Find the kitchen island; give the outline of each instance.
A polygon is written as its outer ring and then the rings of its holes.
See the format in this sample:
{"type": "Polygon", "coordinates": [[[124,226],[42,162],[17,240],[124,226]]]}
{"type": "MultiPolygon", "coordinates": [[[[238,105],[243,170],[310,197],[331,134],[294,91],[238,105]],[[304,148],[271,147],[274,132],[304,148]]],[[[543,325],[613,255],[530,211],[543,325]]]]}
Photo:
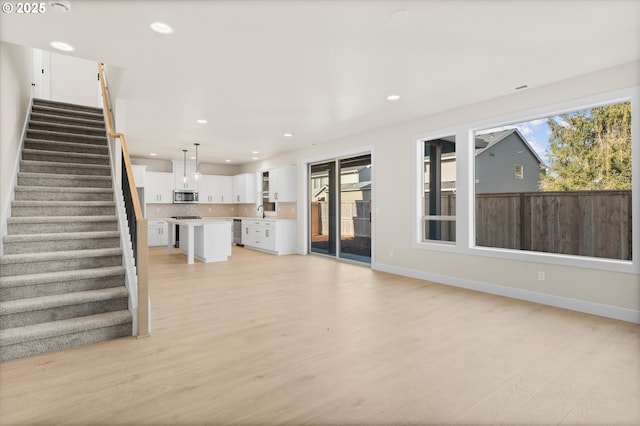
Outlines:
{"type": "Polygon", "coordinates": [[[168,218],[163,220],[167,222],[168,246],[168,253],[173,254],[174,224],[183,227],[187,232],[181,231],[180,249],[187,255],[187,264],[194,264],[194,258],[206,263],[213,262],[227,261],[231,253],[231,229],[233,222],[223,218],[187,219],[180,219],[168,218]]]}

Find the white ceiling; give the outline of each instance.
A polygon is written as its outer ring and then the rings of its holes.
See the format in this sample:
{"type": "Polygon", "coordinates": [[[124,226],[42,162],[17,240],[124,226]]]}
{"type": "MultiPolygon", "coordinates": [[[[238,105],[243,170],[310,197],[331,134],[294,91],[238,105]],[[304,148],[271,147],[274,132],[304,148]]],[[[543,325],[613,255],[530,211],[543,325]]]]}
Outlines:
{"type": "Polygon", "coordinates": [[[72,10],[65,15],[49,9],[43,15],[0,14],[0,40],[51,51],[49,42],[60,39],[76,47],[73,56],[104,62],[124,69],[124,79],[119,97],[127,101],[127,137],[134,157],[158,152],[158,158],[181,159],[183,148],[192,149],[194,142],[200,142],[200,161],[219,164],[230,158],[236,164],[318,144],[371,129],[502,96],[524,83],[531,88],[640,59],[640,1],[543,1],[495,1],[473,0],[425,1],[158,1],[72,1],[72,10]],[[148,27],[154,20],[168,23],[176,32],[170,36],[155,35],[148,27]],[[400,94],[400,101],[385,100],[389,94],[400,94]],[[205,126],[194,121],[201,118],[209,120],[205,126]],[[285,139],[284,132],[295,134],[285,139]]]}

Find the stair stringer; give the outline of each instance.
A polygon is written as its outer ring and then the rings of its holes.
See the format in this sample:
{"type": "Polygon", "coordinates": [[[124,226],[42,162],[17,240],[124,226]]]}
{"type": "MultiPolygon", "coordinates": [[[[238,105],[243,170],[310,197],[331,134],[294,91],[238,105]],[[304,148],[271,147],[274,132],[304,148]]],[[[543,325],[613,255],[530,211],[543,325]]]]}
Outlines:
{"type": "MultiPolygon", "coordinates": [[[[8,187],[13,188],[17,187],[18,172],[20,168],[20,163],[22,159],[22,154],[23,150],[30,117],[32,111],[34,98],[31,96],[29,103],[23,122],[22,132],[20,136],[20,141],[11,176],[11,181],[8,187]]],[[[4,213],[2,217],[2,222],[0,225],[0,241],[3,241],[4,237],[8,235],[8,229],[7,222],[11,215],[11,207],[12,203],[15,199],[15,190],[13,191],[9,191],[9,196],[4,201],[6,204],[2,206],[4,213]]],[[[0,256],[4,255],[4,244],[0,244],[0,256]]]]}
{"type": "Polygon", "coordinates": [[[130,235],[130,230],[127,222],[127,218],[123,194],[121,188],[115,186],[114,181],[114,198],[116,205],[116,210],[118,226],[120,237],[120,245],[122,250],[123,264],[125,271],[125,285],[129,292],[128,304],[128,308],[132,316],[132,335],[138,335],[138,288],[137,273],[130,235]]]}

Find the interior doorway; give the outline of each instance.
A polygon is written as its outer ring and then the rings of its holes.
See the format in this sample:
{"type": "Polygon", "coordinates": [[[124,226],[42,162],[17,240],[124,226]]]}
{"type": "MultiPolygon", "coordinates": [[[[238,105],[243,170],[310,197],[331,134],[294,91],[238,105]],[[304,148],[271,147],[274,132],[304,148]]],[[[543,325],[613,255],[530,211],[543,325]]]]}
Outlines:
{"type": "Polygon", "coordinates": [[[371,153],[358,156],[338,159],[309,165],[309,230],[310,252],[371,264],[371,253],[372,239],[371,230],[372,174],[371,153]]]}

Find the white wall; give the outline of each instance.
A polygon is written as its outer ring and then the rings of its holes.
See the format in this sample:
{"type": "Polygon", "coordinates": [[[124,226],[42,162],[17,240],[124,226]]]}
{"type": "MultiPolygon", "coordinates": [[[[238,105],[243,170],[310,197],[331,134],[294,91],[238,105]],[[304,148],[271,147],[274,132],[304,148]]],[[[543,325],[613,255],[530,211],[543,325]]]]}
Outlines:
{"type": "Polygon", "coordinates": [[[98,72],[97,63],[93,61],[84,60],[61,54],[51,53],[51,100],[89,106],[98,107],[102,106],[101,101],[99,97],[97,76],[98,72]]]}
{"type": "MultiPolygon", "coordinates": [[[[491,101],[356,135],[245,166],[247,172],[287,164],[298,164],[298,245],[300,252],[306,252],[305,203],[304,161],[327,158],[343,153],[363,151],[372,146],[374,179],[373,254],[372,264],[373,268],[446,283],[633,321],[640,322],[640,275],[636,272],[616,272],[609,270],[571,266],[538,258],[526,261],[487,256],[475,251],[457,249],[433,250],[417,247],[415,224],[416,195],[415,142],[419,135],[444,129],[466,128],[466,124],[630,87],[640,85],[640,63],[633,63],[543,87],[501,97],[491,101]],[[545,271],[546,281],[538,281],[539,270],[545,271]]],[[[634,229],[640,229],[638,214],[634,214],[634,229]]],[[[635,137],[633,150],[640,151],[640,140],[635,137]]],[[[640,111],[634,111],[637,118],[640,111]]]]}
{"type": "Polygon", "coordinates": [[[30,103],[32,92],[33,52],[31,48],[0,42],[0,95],[0,216],[0,223],[5,224],[14,188],[15,177],[17,172],[17,160],[22,141],[22,132],[30,103]]]}

